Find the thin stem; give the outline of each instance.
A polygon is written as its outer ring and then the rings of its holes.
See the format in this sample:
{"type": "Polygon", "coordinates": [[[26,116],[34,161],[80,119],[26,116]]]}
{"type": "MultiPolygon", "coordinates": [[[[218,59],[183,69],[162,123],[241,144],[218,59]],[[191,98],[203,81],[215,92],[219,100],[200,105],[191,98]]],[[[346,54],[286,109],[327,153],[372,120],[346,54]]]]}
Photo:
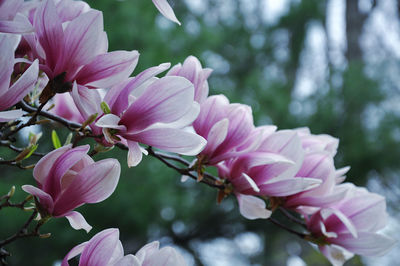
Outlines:
{"type": "MultiPolygon", "coordinates": [[[[20,152],[19,153],[24,151],[24,149],[22,148],[17,147],[13,145],[7,141],[0,141],[0,146],[4,146],[7,147],[12,150],[16,152],[20,152]]],[[[47,154],[35,152],[31,154],[34,156],[42,157],[46,155],[47,154]]]]}
{"type": "MultiPolygon", "coordinates": [[[[193,172],[186,168],[180,168],[169,162],[167,159],[171,159],[170,155],[165,156],[165,155],[159,152],[155,152],[150,146],[147,150],[150,156],[156,158],[166,165],[166,166],[175,170],[181,174],[184,175],[191,177],[193,179],[197,180],[197,176],[192,173],[193,172]]],[[[215,181],[219,180],[215,177],[210,176],[212,175],[208,175],[208,178],[204,178],[203,180],[199,181],[213,187],[218,188],[223,190],[224,188],[225,190],[225,185],[221,184],[219,184],[215,181]]],[[[176,159],[176,157],[173,158],[176,159]]],[[[181,160],[178,161],[181,162],[181,160]]]]}
{"type": "Polygon", "coordinates": [[[180,163],[186,166],[190,166],[190,162],[189,162],[182,158],[178,156],[167,154],[156,151],[154,151],[154,153],[164,158],[165,159],[172,160],[180,163]]]}
{"type": "Polygon", "coordinates": [[[25,223],[18,231],[18,232],[14,234],[6,239],[2,241],[0,241],[0,247],[2,247],[14,241],[19,238],[22,238],[34,236],[38,236],[39,234],[39,229],[42,224],[40,223],[37,224],[35,228],[32,232],[28,232],[28,228],[30,224],[31,224],[38,212],[39,211],[35,210],[34,211],[25,223]]]}
{"type": "Polygon", "coordinates": [[[305,234],[292,229],[285,225],[280,223],[280,222],[271,217],[268,220],[272,223],[285,230],[291,233],[296,235],[301,238],[304,239],[309,235],[307,234],[305,234]]]}
{"type": "Polygon", "coordinates": [[[29,196],[25,198],[26,199],[18,203],[14,203],[10,202],[10,200],[11,196],[7,194],[1,197],[0,200],[6,200],[1,204],[0,205],[0,211],[2,208],[9,207],[14,208],[18,208],[22,210],[24,210],[25,206],[32,198],[32,196],[29,196]]]}
{"type": "Polygon", "coordinates": [[[2,139],[7,139],[11,136],[15,134],[21,130],[22,129],[29,126],[34,125],[39,114],[44,107],[47,102],[48,101],[44,102],[36,109],[36,110],[33,115],[29,120],[27,123],[20,125],[17,129],[13,130],[12,130],[3,136],[2,139]]]}
{"type": "Polygon", "coordinates": [[[18,167],[18,168],[26,170],[26,169],[30,169],[34,168],[35,164],[27,165],[28,166],[23,166],[20,161],[16,162],[18,161],[10,160],[0,160],[0,165],[8,165],[18,167]]]}
{"type": "Polygon", "coordinates": [[[287,218],[293,222],[294,222],[304,227],[306,227],[306,225],[304,221],[298,218],[293,215],[287,210],[282,207],[279,207],[279,211],[283,213],[287,218]]]}
{"type": "Polygon", "coordinates": [[[27,104],[26,102],[22,101],[19,104],[19,105],[24,111],[31,112],[35,112],[38,114],[39,114],[44,117],[48,118],[61,124],[67,127],[68,129],[73,130],[81,128],[82,126],[81,124],[68,120],[48,112],[44,111],[43,110],[38,108],[38,109],[27,104]]]}

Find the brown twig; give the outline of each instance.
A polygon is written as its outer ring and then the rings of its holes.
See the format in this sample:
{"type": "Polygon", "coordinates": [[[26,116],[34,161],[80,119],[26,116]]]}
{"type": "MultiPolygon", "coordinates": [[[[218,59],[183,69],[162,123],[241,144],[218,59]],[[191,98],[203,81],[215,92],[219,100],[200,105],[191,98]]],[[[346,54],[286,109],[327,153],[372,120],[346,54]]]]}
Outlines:
{"type": "Polygon", "coordinates": [[[267,220],[274,224],[283,229],[291,233],[296,235],[301,238],[304,239],[310,235],[303,233],[299,232],[283,224],[271,217],[267,220]]]}
{"type": "MultiPolygon", "coordinates": [[[[24,148],[20,148],[13,145],[7,141],[0,141],[0,146],[8,147],[10,149],[16,152],[20,153],[24,151],[24,148]]],[[[47,154],[42,153],[34,152],[31,154],[34,156],[42,157],[46,155],[47,154]]]]}
{"type": "Polygon", "coordinates": [[[26,102],[22,101],[17,105],[20,107],[25,111],[32,113],[33,112],[37,113],[37,114],[50,119],[59,123],[65,126],[69,129],[71,130],[75,130],[81,128],[82,125],[78,123],[65,119],[59,116],[53,114],[49,112],[44,111],[41,109],[33,107],[29,105],[26,102]]]}
{"type": "MultiPolygon", "coordinates": [[[[147,150],[150,156],[156,158],[166,165],[166,166],[175,170],[179,173],[183,175],[189,176],[191,178],[197,180],[197,176],[193,173],[196,173],[188,168],[180,168],[173,164],[168,161],[168,159],[180,162],[188,166],[189,164],[187,161],[182,158],[179,158],[175,156],[163,154],[164,153],[157,152],[152,149],[152,147],[148,147],[147,150]]],[[[224,190],[225,189],[225,185],[220,182],[218,182],[220,178],[215,177],[210,174],[209,174],[203,178],[200,182],[216,188],[224,190]]]]}
{"type": "Polygon", "coordinates": [[[304,221],[296,217],[289,212],[289,211],[282,207],[280,207],[278,208],[280,212],[284,214],[287,218],[293,222],[298,224],[306,228],[306,225],[304,221]]]}
{"type": "MultiPolygon", "coordinates": [[[[48,100],[44,102],[36,109],[34,108],[35,111],[34,112],[32,116],[28,121],[27,123],[22,124],[19,126],[14,130],[9,131],[9,132],[1,137],[3,138],[1,139],[6,140],[11,136],[15,134],[24,128],[35,124],[37,119],[37,118],[46,104],[48,100]]],[[[21,102],[23,102],[22,100],[21,102]]]]}

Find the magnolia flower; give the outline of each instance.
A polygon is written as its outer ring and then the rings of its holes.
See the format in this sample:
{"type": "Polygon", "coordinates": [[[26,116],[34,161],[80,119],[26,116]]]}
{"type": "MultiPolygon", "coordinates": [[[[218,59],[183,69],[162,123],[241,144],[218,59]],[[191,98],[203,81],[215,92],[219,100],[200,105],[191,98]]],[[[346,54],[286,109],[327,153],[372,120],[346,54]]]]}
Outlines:
{"type": "Polygon", "coordinates": [[[205,68],[203,69],[200,62],[197,58],[193,56],[189,56],[184,61],[183,65],[178,64],[173,67],[168,71],[167,75],[181,76],[186,78],[193,83],[195,89],[195,93],[194,100],[201,104],[207,99],[209,90],[207,79],[210,75],[213,69],[205,68]]]}
{"type": "Polygon", "coordinates": [[[119,230],[114,228],[104,230],[98,233],[90,240],[74,247],[65,257],[62,262],[61,266],[69,266],[68,261],[72,258],[80,254],[79,266],[89,266],[93,265],[100,266],[113,266],[117,265],[136,266],[185,266],[187,265],[182,256],[174,249],[170,247],[166,247],[159,249],[159,242],[156,241],[148,244],[143,247],[134,255],[131,254],[124,256],[124,252],[122,244],[119,238],[119,230]]]}
{"type": "Polygon", "coordinates": [[[348,190],[336,185],[336,171],[334,165],[333,159],[329,153],[322,151],[319,152],[313,152],[306,154],[306,155],[301,168],[296,175],[296,178],[301,177],[315,178],[321,180],[321,184],[315,188],[305,191],[300,192],[285,198],[283,204],[284,207],[294,209],[304,214],[310,214],[316,211],[321,207],[326,207],[343,198],[348,190]]]}
{"type": "Polygon", "coordinates": [[[39,204],[39,209],[42,216],[66,217],[74,229],[84,229],[88,232],[91,228],[80,213],[72,210],[86,203],[95,203],[103,201],[111,195],[117,186],[120,174],[120,163],[115,159],[107,159],[96,162],[87,154],[90,147],[89,145],[81,146],[74,148],[70,145],[55,150],[43,157],[36,165],[33,173],[34,177],[37,182],[37,187],[30,185],[26,185],[22,186],[23,190],[32,195],[37,197],[39,204]]]}
{"type": "MultiPolygon", "coordinates": [[[[204,148],[206,141],[201,137],[194,133],[186,131],[185,127],[191,124],[198,114],[199,104],[194,101],[194,89],[192,84],[184,77],[169,76],[158,79],[154,76],[168,69],[169,64],[163,64],[159,66],[147,69],[135,77],[120,83],[109,90],[104,99],[109,112],[101,116],[91,127],[96,134],[101,130],[104,135],[103,144],[109,146],[120,142],[128,147],[128,166],[135,166],[142,160],[142,154],[147,152],[138,145],[141,143],[168,151],[186,155],[196,155],[204,148]]],[[[101,99],[88,94],[88,90],[80,90],[74,86],[73,93],[74,100],[85,119],[93,113],[101,113],[100,107],[101,99]]]]}
{"type": "MultiPolygon", "coordinates": [[[[95,10],[86,11],[85,6],[76,6],[73,13],[58,12],[54,0],[45,0],[36,8],[33,23],[35,30],[35,36],[24,36],[32,50],[32,55],[40,60],[41,69],[45,72],[49,79],[49,84],[42,94],[42,102],[46,100],[56,93],[71,91],[73,83],[76,82],[79,87],[88,88],[107,88],[127,78],[136,66],[139,55],[137,51],[117,51],[107,53],[108,45],[107,36],[103,29],[103,21],[102,12],[95,10]],[[64,19],[71,18],[77,16],[67,23],[62,23],[64,19]]],[[[67,0],[61,0],[59,4],[64,2],[67,0]]]]}
{"type": "Polygon", "coordinates": [[[291,195],[314,188],[320,184],[322,180],[306,177],[295,177],[303,162],[304,152],[301,145],[301,141],[296,132],[291,130],[283,130],[269,134],[265,134],[261,143],[257,149],[225,162],[218,164],[219,176],[226,179],[232,184],[234,192],[238,198],[240,211],[243,216],[250,219],[261,218],[267,218],[268,214],[265,210],[265,204],[261,200],[254,197],[255,196],[282,197],[291,195]],[[247,194],[247,197],[242,196],[247,194]]]}
{"type": "Polygon", "coordinates": [[[178,25],[182,25],[176,17],[173,10],[169,4],[167,0],[152,0],[153,2],[153,3],[162,15],[168,19],[178,24],[178,25]]]}
{"type": "MultiPolygon", "coordinates": [[[[302,142],[302,146],[306,154],[317,152],[323,152],[333,158],[336,154],[339,143],[338,139],[326,134],[315,135],[310,133],[310,130],[307,128],[299,128],[295,130],[300,137],[302,142]]],[[[335,179],[336,184],[342,183],[346,178],[345,174],[349,171],[350,167],[347,166],[342,168],[335,170],[335,179]]]]}
{"type": "Polygon", "coordinates": [[[328,207],[322,209],[310,217],[305,216],[308,228],[315,238],[319,240],[319,247],[322,253],[330,260],[333,265],[342,265],[354,253],[367,256],[382,256],[392,248],[396,241],[390,238],[376,232],[385,227],[387,220],[387,216],[385,198],[377,194],[369,192],[365,188],[360,188],[346,182],[345,184],[339,185],[348,190],[346,197],[328,207]]]}
{"type": "Polygon", "coordinates": [[[17,110],[3,111],[19,102],[33,89],[38,77],[38,73],[39,69],[37,60],[35,60],[27,70],[18,78],[13,76],[14,65],[18,62],[14,57],[14,52],[18,44],[20,38],[16,35],[0,34],[0,122],[5,122],[19,118],[23,115],[22,109],[17,110]]]}
{"type": "Polygon", "coordinates": [[[345,178],[344,174],[350,169],[347,167],[336,170],[334,164],[333,158],[337,151],[339,140],[329,135],[324,134],[318,135],[311,134],[309,128],[301,128],[295,130],[299,135],[305,154],[304,160],[300,170],[296,175],[296,177],[307,177],[320,179],[322,183],[318,187],[289,196],[285,198],[283,205],[288,208],[295,209],[303,214],[311,214],[323,207],[328,206],[344,197],[347,192],[347,190],[335,185],[342,182],[345,178]]]}
{"type": "Polygon", "coordinates": [[[252,133],[254,128],[252,113],[250,106],[239,104],[230,104],[228,99],[223,95],[216,95],[208,98],[200,105],[200,113],[198,117],[193,123],[193,127],[197,134],[203,137],[207,140],[207,144],[203,151],[198,155],[201,157],[201,163],[205,164],[214,165],[224,160],[244,154],[252,149],[252,145],[243,145],[252,133]]]}
{"type": "Polygon", "coordinates": [[[33,28],[27,17],[18,12],[23,11],[21,10],[24,4],[24,0],[0,0],[0,32],[7,33],[12,33],[19,34],[24,33],[33,32],[33,28]]]}

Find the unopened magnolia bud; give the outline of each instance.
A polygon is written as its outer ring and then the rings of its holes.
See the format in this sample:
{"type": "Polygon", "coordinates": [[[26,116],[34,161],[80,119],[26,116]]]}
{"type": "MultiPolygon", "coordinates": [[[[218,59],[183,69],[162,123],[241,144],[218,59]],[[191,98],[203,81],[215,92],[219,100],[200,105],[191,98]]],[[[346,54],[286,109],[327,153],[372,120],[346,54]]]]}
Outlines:
{"type": "Polygon", "coordinates": [[[51,233],[48,233],[44,234],[40,234],[39,237],[43,239],[45,238],[49,238],[51,235],[51,233]]]}
{"type": "Polygon", "coordinates": [[[7,195],[8,195],[9,199],[10,198],[14,195],[15,191],[15,186],[12,186],[10,190],[7,195]]]}

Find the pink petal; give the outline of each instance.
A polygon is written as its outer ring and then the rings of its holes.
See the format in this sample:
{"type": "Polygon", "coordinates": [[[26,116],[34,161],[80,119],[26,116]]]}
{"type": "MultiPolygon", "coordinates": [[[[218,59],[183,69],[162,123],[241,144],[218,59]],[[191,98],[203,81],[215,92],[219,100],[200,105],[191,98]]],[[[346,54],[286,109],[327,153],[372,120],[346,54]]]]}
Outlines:
{"type": "Polygon", "coordinates": [[[100,115],[102,112],[100,107],[101,101],[101,97],[98,91],[96,90],[89,90],[88,88],[81,86],[77,85],[74,81],[72,92],[72,97],[76,106],[81,114],[85,120],[89,118],[92,115],[96,113],[100,115]]]}
{"type": "Polygon", "coordinates": [[[17,110],[4,111],[0,112],[0,123],[6,122],[20,118],[21,118],[24,113],[21,109],[17,109],[17,110]]]}
{"type": "Polygon", "coordinates": [[[228,133],[229,121],[226,117],[213,125],[207,136],[207,143],[206,147],[203,151],[204,155],[210,153],[216,149],[225,139],[228,133]]]}
{"type": "Polygon", "coordinates": [[[24,191],[32,195],[37,197],[39,200],[41,207],[45,209],[49,214],[52,214],[53,210],[54,204],[52,197],[48,194],[40,189],[30,185],[23,185],[22,188],[24,191]]]}
{"type": "Polygon", "coordinates": [[[341,246],[354,253],[367,256],[383,256],[393,248],[397,241],[393,239],[386,236],[374,233],[364,232],[359,232],[358,237],[354,238],[351,234],[340,234],[337,238],[328,240],[333,243],[341,246]]]}
{"type": "Polygon", "coordinates": [[[121,123],[127,126],[129,132],[133,132],[144,129],[156,122],[170,123],[182,117],[191,109],[194,95],[194,89],[192,84],[187,79],[176,76],[168,76],[158,80],[151,84],[141,96],[132,103],[121,118],[121,123]]]}
{"type": "Polygon", "coordinates": [[[165,17],[173,22],[177,23],[178,25],[182,25],[181,24],[176,17],[173,10],[166,0],[152,0],[154,4],[161,14],[165,17]]]}
{"type": "Polygon", "coordinates": [[[159,243],[158,241],[154,241],[152,242],[147,244],[140,249],[135,255],[139,260],[142,264],[143,263],[147,256],[151,256],[153,254],[158,251],[159,247],[159,243]]]}
{"type": "Polygon", "coordinates": [[[239,205],[239,207],[241,215],[248,219],[252,220],[257,219],[267,219],[271,216],[272,212],[266,209],[266,203],[262,200],[254,196],[245,195],[238,193],[236,195],[239,205]]]}
{"type": "Polygon", "coordinates": [[[95,124],[96,126],[104,128],[109,128],[121,130],[125,131],[126,129],[127,128],[123,125],[119,125],[120,118],[117,116],[113,114],[106,114],[97,120],[95,124]]]}
{"type": "Polygon", "coordinates": [[[22,0],[2,0],[0,6],[0,20],[7,20],[11,19],[20,11],[24,1],[22,0]]]}
{"type": "Polygon", "coordinates": [[[246,188],[250,186],[254,192],[260,192],[260,189],[251,177],[244,173],[242,173],[243,181],[244,179],[246,183],[247,182],[246,188]]]}
{"type": "MultiPolygon", "coordinates": [[[[70,93],[63,93],[61,94],[56,94],[52,99],[55,106],[54,108],[49,111],[71,121],[73,121],[79,123],[83,123],[84,121],[83,117],[82,116],[76,106],[70,93]]],[[[51,103],[48,103],[48,106],[46,104],[45,108],[46,110],[46,107],[50,107],[51,103]]]]}
{"type": "Polygon", "coordinates": [[[83,67],[79,72],[76,78],[78,83],[86,86],[93,87],[97,87],[106,88],[111,87],[116,84],[123,80],[127,79],[137,65],[139,54],[137,51],[127,52],[129,51],[116,51],[108,53],[99,55],[92,61],[88,64],[83,67]]]}
{"type": "Polygon", "coordinates": [[[340,221],[346,228],[351,234],[353,237],[357,238],[358,235],[356,226],[353,223],[348,217],[339,210],[338,210],[331,208],[325,208],[320,211],[321,217],[325,220],[327,220],[329,216],[333,215],[337,217],[340,221]]]}
{"type": "Polygon", "coordinates": [[[158,129],[152,129],[144,131],[134,135],[125,135],[126,139],[131,139],[136,141],[142,143],[167,151],[173,152],[185,155],[197,155],[204,147],[206,143],[206,140],[200,136],[180,129],[168,128],[160,128],[158,129]]]}
{"type": "Polygon", "coordinates": [[[82,1],[68,1],[62,0],[64,1],[58,1],[57,5],[56,6],[60,19],[64,22],[70,21],[82,14],[87,12],[91,9],[89,5],[86,3],[82,1]]]}
{"type": "Polygon", "coordinates": [[[272,164],[278,163],[282,165],[293,165],[294,162],[283,156],[278,154],[265,152],[251,152],[242,156],[235,161],[231,168],[231,172],[235,175],[235,173],[240,173],[254,167],[272,164]]]}
{"type": "Polygon", "coordinates": [[[114,159],[105,159],[88,166],[81,170],[70,185],[62,194],[55,203],[55,215],[61,215],[85,203],[95,203],[103,201],[111,195],[117,186],[120,174],[120,165],[118,161],[114,159]]]}
{"type": "Polygon", "coordinates": [[[197,117],[200,111],[200,106],[196,101],[192,102],[192,107],[188,110],[186,114],[185,114],[180,118],[171,123],[156,123],[147,128],[147,129],[154,128],[166,127],[173,128],[184,128],[190,126],[197,117]]]}
{"type": "Polygon", "coordinates": [[[219,158],[214,158],[215,161],[220,161],[226,158],[224,155],[227,151],[235,148],[242,144],[245,140],[251,133],[254,128],[251,108],[248,106],[240,104],[230,104],[227,108],[226,113],[227,111],[229,121],[229,125],[228,134],[224,142],[218,147],[213,156],[219,156],[219,158]]]}
{"type": "Polygon", "coordinates": [[[278,131],[266,138],[257,150],[257,151],[264,152],[278,153],[283,156],[296,163],[292,165],[287,165],[275,164],[264,168],[262,174],[260,174],[260,179],[257,180],[257,183],[265,181],[271,178],[271,177],[275,177],[284,179],[291,178],[298,172],[301,166],[303,161],[304,153],[303,149],[301,145],[301,141],[296,132],[291,130],[282,130],[278,131]]]}
{"type": "Polygon", "coordinates": [[[229,100],[223,95],[216,95],[208,97],[206,101],[201,104],[201,110],[199,115],[195,121],[194,120],[193,126],[197,133],[205,137],[209,134],[208,133],[214,124],[226,117],[226,108],[229,104],[229,100]]]}
{"type": "Polygon", "coordinates": [[[142,158],[142,151],[138,143],[134,141],[128,141],[127,140],[129,152],[128,150],[128,157],[127,159],[128,167],[132,167],[136,166],[141,162],[142,158]]]}
{"type": "Polygon", "coordinates": [[[89,151],[90,147],[89,145],[84,145],[68,150],[64,153],[56,160],[52,166],[51,170],[48,175],[43,186],[43,190],[50,194],[56,200],[59,195],[61,188],[62,179],[64,176],[70,169],[72,167],[85,156],[88,151],[89,151]]]}
{"type": "MultiPolygon", "coordinates": [[[[15,45],[17,45],[20,39],[15,34],[15,36],[7,34],[0,34],[0,93],[1,99],[3,95],[5,95],[9,88],[10,84],[10,78],[12,73],[14,69],[14,57],[15,45]]],[[[9,106],[11,105],[7,105],[7,107],[9,106]]]]}
{"type": "Polygon", "coordinates": [[[138,259],[134,256],[130,254],[129,254],[120,259],[121,260],[116,261],[114,265],[123,266],[142,266],[142,265],[138,259]]]}
{"type": "Polygon", "coordinates": [[[18,13],[14,19],[13,21],[0,21],[0,32],[6,33],[23,34],[29,33],[34,31],[34,29],[27,17],[19,13],[18,13]]]}
{"type": "Polygon", "coordinates": [[[119,230],[114,228],[110,229],[104,230],[94,236],[87,244],[81,255],[79,263],[80,266],[90,266],[94,265],[99,266],[107,266],[110,260],[114,250],[117,246],[119,242],[119,230]]]}
{"type": "Polygon", "coordinates": [[[46,64],[49,68],[53,70],[58,62],[63,59],[59,57],[61,57],[63,52],[64,34],[61,22],[58,16],[55,5],[53,0],[47,0],[40,5],[37,9],[35,15],[34,22],[34,26],[36,30],[36,35],[42,47],[46,54],[46,64]]]}
{"type": "Polygon", "coordinates": [[[187,266],[187,265],[184,259],[181,254],[178,253],[174,248],[170,247],[165,247],[154,253],[154,255],[146,257],[145,262],[144,260],[144,265],[149,266],[161,266],[159,265],[168,266],[187,266]]]}
{"type": "Polygon", "coordinates": [[[259,185],[260,190],[261,190],[260,194],[264,195],[281,197],[290,195],[294,194],[311,189],[321,184],[321,180],[310,178],[300,178],[296,178],[282,179],[272,180],[265,184],[259,185]]]}
{"type": "Polygon", "coordinates": [[[124,257],[124,252],[123,247],[121,241],[118,241],[118,242],[113,252],[112,253],[111,257],[109,261],[109,265],[119,265],[115,262],[118,261],[124,257]]]}
{"type": "Polygon", "coordinates": [[[66,145],[47,154],[46,156],[39,160],[39,161],[36,165],[33,171],[33,175],[36,181],[43,186],[44,185],[49,174],[56,160],[64,153],[72,148],[72,145],[66,145]]]}
{"type": "Polygon", "coordinates": [[[124,111],[125,111],[129,104],[129,95],[137,88],[160,73],[164,71],[170,67],[170,63],[165,63],[158,66],[147,69],[142,72],[135,77],[126,82],[122,82],[122,83],[111,88],[105,96],[104,101],[107,102],[113,114],[120,115],[124,111]]]}
{"type": "Polygon", "coordinates": [[[315,194],[317,195],[312,195],[311,190],[309,196],[308,191],[307,191],[299,197],[295,195],[288,198],[285,202],[285,206],[289,208],[291,208],[296,207],[300,205],[305,206],[309,206],[328,207],[344,198],[345,198],[346,194],[347,194],[347,190],[343,190],[336,187],[334,191],[330,194],[324,195],[315,194]]]}
{"type": "Polygon", "coordinates": [[[103,31],[103,19],[102,12],[96,10],[92,10],[79,16],[68,24],[65,30],[65,36],[63,60],[58,61],[56,72],[60,72],[64,71],[68,68],[66,80],[71,80],[76,73],[78,67],[90,63],[99,53],[99,45],[103,31]]]}
{"type": "Polygon", "coordinates": [[[69,265],[68,261],[72,258],[77,256],[82,253],[86,246],[88,242],[84,242],[76,246],[70,250],[64,258],[62,262],[61,266],[69,266],[69,265]]]}
{"type": "Polygon", "coordinates": [[[337,245],[323,245],[325,246],[320,246],[319,248],[321,252],[329,261],[333,266],[341,266],[348,260],[354,256],[354,254],[337,245]]]}
{"type": "Polygon", "coordinates": [[[92,228],[86,221],[84,217],[80,213],[75,211],[72,211],[64,215],[68,220],[72,228],[73,228],[76,230],[84,229],[88,234],[92,228]]]}
{"type": "Polygon", "coordinates": [[[343,182],[346,178],[345,174],[350,170],[350,166],[347,166],[336,170],[335,176],[336,178],[336,184],[339,184],[343,182]]]}
{"type": "Polygon", "coordinates": [[[36,82],[38,78],[39,69],[38,64],[38,60],[35,60],[33,63],[24,73],[9,89],[6,94],[1,97],[0,104],[0,110],[11,106],[15,104],[21,100],[33,89],[36,82]]]}

